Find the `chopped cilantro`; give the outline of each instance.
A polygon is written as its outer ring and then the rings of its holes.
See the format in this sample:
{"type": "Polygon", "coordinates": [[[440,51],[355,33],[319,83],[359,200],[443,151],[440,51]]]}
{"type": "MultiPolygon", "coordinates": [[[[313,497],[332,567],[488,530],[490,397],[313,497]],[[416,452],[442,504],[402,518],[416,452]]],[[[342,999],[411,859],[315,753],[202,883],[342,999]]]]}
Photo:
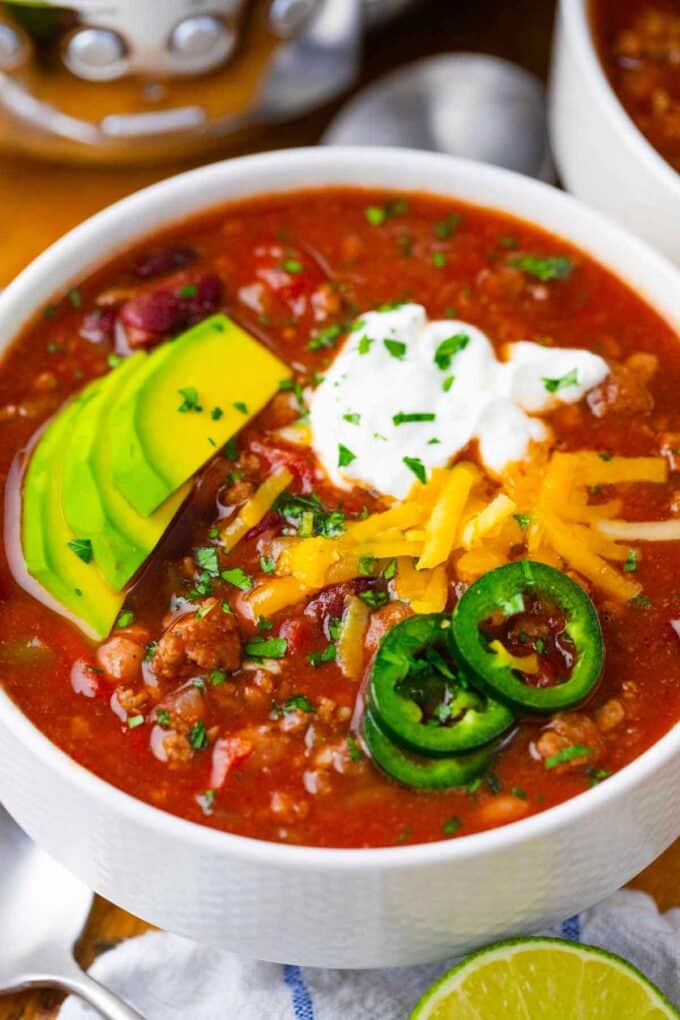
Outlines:
{"type": "Polygon", "coordinates": [[[512,795],[520,799],[524,800],[528,799],[526,791],[522,788],[517,786],[512,786],[511,791],[512,795]]]}
{"type": "Polygon", "coordinates": [[[187,283],[180,287],[176,294],[180,298],[193,298],[197,296],[198,292],[198,286],[194,283],[187,283]]]}
{"type": "Polygon", "coordinates": [[[425,485],[427,478],[426,469],[420,458],[406,456],[401,459],[407,468],[409,468],[421,483],[425,485]]]}
{"type": "Polygon", "coordinates": [[[187,736],[190,744],[195,750],[203,750],[208,746],[209,741],[205,725],[202,721],[197,721],[192,727],[187,736]]]}
{"type": "Polygon", "coordinates": [[[321,651],[317,651],[312,653],[307,656],[307,660],[312,666],[316,668],[325,663],[331,662],[335,661],[337,652],[335,644],[329,643],[326,648],[321,651]]]}
{"type": "Polygon", "coordinates": [[[330,638],[335,641],[339,638],[342,628],[342,619],[335,617],[331,617],[329,620],[327,625],[330,638]]]}
{"type": "Polygon", "coordinates": [[[453,212],[445,219],[434,224],[432,233],[437,239],[444,240],[450,238],[455,233],[461,218],[460,214],[453,212]]]}
{"type": "Polygon", "coordinates": [[[367,605],[371,608],[376,609],[386,605],[390,599],[388,592],[376,589],[372,589],[359,593],[359,597],[367,605]]]}
{"type": "Polygon", "coordinates": [[[238,446],[236,437],[232,436],[225,444],[223,448],[223,453],[225,457],[233,462],[238,458],[238,446]]]}
{"type": "Polygon", "coordinates": [[[323,349],[334,349],[337,345],[338,340],[346,327],[339,324],[333,324],[317,332],[313,338],[308,342],[307,346],[310,351],[315,351],[323,349]]]}
{"type": "Polygon", "coordinates": [[[338,467],[346,467],[356,459],[356,455],[343,444],[338,444],[338,467]]]}
{"type": "Polygon", "coordinates": [[[364,335],[359,339],[358,350],[359,355],[364,355],[368,353],[373,342],[373,338],[372,338],[367,335],[364,335]]]}
{"type": "Polygon", "coordinates": [[[468,346],[470,339],[469,335],[460,333],[453,335],[440,342],[436,349],[434,357],[435,363],[440,370],[445,371],[450,368],[453,357],[468,346]]]}
{"type": "Polygon", "coordinates": [[[463,826],[461,821],[458,817],[454,816],[444,822],[442,826],[442,830],[446,835],[451,835],[458,831],[463,826]]]}
{"type": "Polygon", "coordinates": [[[358,572],[360,576],[374,576],[377,561],[376,557],[367,555],[360,557],[358,565],[358,572]]]}
{"type": "Polygon", "coordinates": [[[211,412],[211,419],[216,421],[222,418],[224,412],[222,408],[216,405],[211,412]]]}
{"type": "Polygon", "coordinates": [[[559,378],[542,378],[546,390],[550,393],[555,393],[562,389],[571,386],[578,385],[578,372],[575,367],[570,372],[559,378]]]}
{"type": "Polygon", "coordinates": [[[147,662],[151,661],[155,655],[158,647],[158,642],[152,641],[145,646],[145,652],[144,661],[147,662]]]}
{"type": "Polygon", "coordinates": [[[551,769],[559,765],[579,758],[586,757],[592,754],[592,749],[584,745],[574,744],[563,749],[545,759],[544,764],[546,769],[551,769]]]}
{"type": "Polygon", "coordinates": [[[531,522],[531,515],[527,513],[518,513],[512,515],[522,530],[526,530],[530,526],[531,522]]]}
{"type": "Polygon", "coordinates": [[[503,786],[502,782],[498,776],[494,773],[490,772],[484,777],[490,791],[493,795],[497,795],[502,790],[503,786]]]}
{"type": "Polygon", "coordinates": [[[382,206],[367,206],[364,211],[366,219],[372,226],[380,226],[390,219],[403,214],[408,210],[408,203],[403,199],[400,198],[391,200],[382,206]]]}
{"type": "Polygon", "coordinates": [[[250,591],[253,586],[253,579],[241,569],[237,567],[224,570],[221,574],[222,579],[243,591],[250,591]]]}
{"type": "Polygon", "coordinates": [[[276,560],[272,557],[267,557],[261,556],[259,560],[261,571],[266,574],[270,574],[274,572],[276,568],[276,560]]]}
{"type": "Polygon", "coordinates": [[[93,553],[92,543],[90,539],[74,539],[67,542],[68,548],[81,560],[88,565],[92,561],[93,553]]]}
{"type": "Polygon", "coordinates": [[[375,206],[370,206],[365,208],[365,216],[367,220],[371,225],[376,226],[382,225],[387,218],[385,210],[383,207],[375,206]]]}
{"type": "Polygon", "coordinates": [[[528,254],[511,257],[510,265],[519,269],[526,274],[544,282],[567,278],[573,270],[573,261],[567,256],[549,256],[545,257],[528,254]]]}
{"type": "Polygon", "coordinates": [[[192,386],[181,388],[177,391],[184,398],[178,409],[179,413],[195,412],[200,413],[203,409],[199,402],[198,393],[197,389],[192,386]]]}
{"type": "Polygon", "coordinates": [[[76,289],[72,289],[69,293],[68,297],[71,304],[74,308],[81,308],[81,297],[80,292],[76,289]]]}
{"type": "Polygon", "coordinates": [[[652,601],[650,597],[642,593],[640,593],[629,600],[628,605],[635,609],[646,610],[652,606],[652,601]]]}
{"type": "Polygon", "coordinates": [[[114,626],[121,629],[129,627],[135,620],[134,613],[130,610],[124,610],[119,615],[114,626]]]}
{"type": "Polygon", "coordinates": [[[396,426],[406,423],[428,422],[436,420],[436,415],[433,413],[407,413],[399,412],[393,416],[393,424],[396,426]]]}
{"type": "Polygon", "coordinates": [[[312,713],[316,711],[315,706],[311,703],[307,697],[301,694],[295,694],[289,698],[282,704],[281,708],[283,712],[301,711],[307,713],[312,713]]]}
{"type": "Polygon", "coordinates": [[[508,250],[516,249],[519,245],[517,239],[511,236],[506,236],[501,238],[499,243],[500,247],[504,248],[508,250]]]}
{"type": "Polygon", "coordinates": [[[303,263],[296,259],[292,258],[287,258],[281,263],[281,267],[287,274],[296,275],[302,272],[304,268],[303,263]]]}
{"type": "Polygon", "coordinates": [[[385,347],[391,356],[399,360],[403,360],[407,350],[407,346],[404,342],[391,339],[384,339],[383,342],[385,347]]]}
{"type": "Polygon", "coordinates": [[[326,510],[316,495],[309,496],[293,495],[289,493],[283,493],[277,500],[274,507],[294,530],[286,529],[283,534],[300,533],[302,529],[311,526],[313,535],[331,538],[336,536],[345,530],[344,524],[345,516],[342,509],[326,510]]]}
{"type": "Polygon", "coordinates": [[[248,414],[248,408],[245,402],[239,401],[235,401],[232,405],[236,410],[245,415],[248,414]]]}
{"type": "Polygon", "coordinates": [[[386,565],[382,573],[383,579],[390,580],[395,577],[397,568],[397,563],[396,559],[391,559],[386,565]]]}
{"type": "Polygon", "coordinates": [[[442,388],[444,392],[448,392],[451,388],[455,381],[455,375],[450,375],[445,379],[443,383],[442,388]]]}
{"type": "Polygon", "coordinates": [[[155,718],[157,723],[161,728],[165,729],[169,728],[171,720],[170,719],[170,714],[167,709],[159,708],[156,711],[155,718]]]}
{"type": "Polygon", "coordinates": [[[201,569],[205,570],[212,576],[218,576],[219,569],[217,549],[213,546],[207,546],[196,549],[194,555],[195,562],[201,569]]]}
{"type": "Polygon", "coordinates": [[[589,781],[589,786],[594,787],[611,775],[610,771],[601,768],[599,769],[594,766],[588,766],[585,771],[589,781]]]}
{"type": "Polygon", "coordinates": [[[286,655],[287,649],[287,639],[279,637],[273,637],[271,638],[256,638],[246,643],[245,650],[247,655],[254,658],[268,658],[275,659],[282,658],[286,655]]]}
{"type": "Polygon", "coordinates": [[[432,261],[433,265],[437,268],[444,268],[447,264],[447,256],[445,252],[439,251],[434,251],[432,254],[432,261]]]}
{"type": "Polygon", "coordinates": [[[637,571],[638,563],[638,549],[631,549],[628,554],[623,566],[624,572],[632,573],[637,571]]]}
{"type": "Polygon", "coordinates": [[[218,686],[225,682],[227,674],[224,670],[218,669],[212,669],[208,675],[208,680],[211,686],[218,686]]]}
{"type": "Polygon", "coordinates": [[[342,416],[344,421],[355,425],[359,425],[361,421],[361,414],[354,412],[348,412],[342,416]]]}
{"type": "Polygon", "coordinates": [[[613,460],[614,454],[610,452],[602,452],[598,454],[598,455],[601,460],[605,462],[609,462],[613,460]]]}
{"type": "Polygon", "coordinates": [[[428,445],[439,445],[441,444],[441,440],[435,437],[432,438],[428,440],[428,445]]]}
{"type": "Polygon", "coordinates": [[[534,642],[534,648],[536,652],[540,655],[544,655],[546,652],[546,643],[544,639],[540,637],[537,637],[534,642]]]}

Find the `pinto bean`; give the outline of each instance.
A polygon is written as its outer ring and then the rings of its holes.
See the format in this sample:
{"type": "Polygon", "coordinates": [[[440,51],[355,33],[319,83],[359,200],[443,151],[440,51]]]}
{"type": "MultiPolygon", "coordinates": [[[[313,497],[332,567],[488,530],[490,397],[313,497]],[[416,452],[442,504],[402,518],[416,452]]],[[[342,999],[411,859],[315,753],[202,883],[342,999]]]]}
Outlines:
{"type": "Polygon", "coordinates": [[[127,637],[118,635],[114,635],[98,648],[96,655],[99,666],[113,679],[130,682],[139,678],[145,651],[141,645],[127,637]]]}

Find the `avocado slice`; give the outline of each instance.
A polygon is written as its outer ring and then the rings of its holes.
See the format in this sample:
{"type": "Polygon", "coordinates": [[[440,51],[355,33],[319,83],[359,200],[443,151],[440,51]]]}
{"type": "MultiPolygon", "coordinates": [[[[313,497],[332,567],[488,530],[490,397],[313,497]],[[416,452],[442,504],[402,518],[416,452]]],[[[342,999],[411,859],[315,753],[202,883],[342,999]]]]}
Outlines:
{"type": "MultiPolygon", "coordinates": [[[[113,590],[99,572],[93,558],[86,563],[69,544],[78,538],[66,522],[61,501],[64,471],[64,448],[74,421],[82,408],[96,393],[96,382],[74,399],[52,419],[40,437],[32,455],[25,478],[22,524],[24,554],[28,571],[68,612],[79,620],[90,635],[101,639],[109,633],[124,601],[124,594],[113,590]]],[[[81,554],[87,559],[87,544],[80,546],[81,554]]]]}
{"type": "Polygon", "coordinates": [[[222,314],[211,317],[176,339],[156,349],[148,358],[143,368],[130,378],[111,411],[109,427],[116,439],[112,446],[112,475],[119,490],[139,514],[150,515],[234,434],[242,428],[266,403],[277,390],[280,382],[291,375],[290,369],[257,341],[222,314]]]}
{"type": "Polygon", "coordinates": [[[108,583],[117,591],[123,588],[156,546],[187,494],[188,486],[179,490],[150,517],[141,517],[116,490],[110,471],[110,443],[112,435],[108,425],[108,409],[130,377],[141,370],[147,357],[140,352],[130,358],[86,390],[91,392],[90,398],[82,402],[74,418],[64,453],[64,482],[62,501],[65,519],[77,537],[91,540],[94,561],[108,583]]]}

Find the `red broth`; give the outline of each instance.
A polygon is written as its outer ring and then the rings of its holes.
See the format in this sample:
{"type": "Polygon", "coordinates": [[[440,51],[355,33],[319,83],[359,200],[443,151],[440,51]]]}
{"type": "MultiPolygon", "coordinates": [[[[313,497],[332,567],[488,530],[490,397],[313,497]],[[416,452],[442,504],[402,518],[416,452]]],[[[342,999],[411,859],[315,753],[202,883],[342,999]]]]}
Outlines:
{"type": "MultiPolygon", "coordinates": [[[[543,810],[584,792],[637,757],[680,720],[680,655],[673,621],[680,616],[680,543],[648,543],[639,549],[636,573],[645,597],[621,605],[586,584],[600,615],[606,646],[605,676],[586,705],[558,720],[520,720],[485,776],[467,788],[426,793],[405,788],[386,776],[366,757],[351,726],[359,685],[344,676],[336,662],[309,663],[329,643],[328,619],[342,614],[347,586],[279,611],[260,628],[239,615],[239,591],[219,579],[192,596],[200,606],[208,596],[231,603],[234,627],[188,632],[176,663],[167,646],[159,659],[171,599],[201,585],[193,550],[211,543],[219,505],[239,505],[278,462],[291,467],[294,492],[315,492],[327,508],[352,516],[381,506],[375,494],[339,492],[318,474],[312,455],[275,438],[271,432],[300,414],[290,393],[281,393],[239,434],[237,452],[218,453],[197,478],[190,501],[128,595],[126,625],[102,653],[71,624],[32,599],[12,578],[4,553],[0,560],[0,676],[9,696],[50,740],[103,779],[156,807],[214,828],[274,841],[336,847],[364,847],[433,841],[487,829],[543,810]],[[257,635],[287,639],[287,653],[274,673],[230,668],[213,684],[214,663],[226,663],[242,641],[257,635]],[[589,745],[587,758],[545,768],[546,732],[550,746],[589,745]],[[165,762],[149,748],[154,719],[164,707],[172,719],[165,762]],[[204,725],[206,739],[187,739],[197,720],[204,725]],[[277,708],[291,698],[304,708],[282,714],[277,708]],[[215,744],[223,749],[215,776],[215,744]],[[149,688],[149,669],[162,673],[149,688]]],[[[400,197],[340,188],[245,201],[183,224],[115,260],[44,311],[6,353],[0,372],[0,469],[4,486],[14,458],[44,421],[87,380],[107,371],[116,319],[137,342],[154,343],[218,308],[225,311],[293,367],[302,385],[312,384],[333,358],[332,348],[309,349],[310,336],[383,304],[408,298],[424,304],[431,318],[455,315],[485,330],[496,346],[522,339],[591,349],[609,359],[613,376],[597,400],[564,407],[549,416],[559,450],[599,450],[614,455],[668,455],[674,469],[680,442],[680,348],[676,334],[636,293],[582,252],[526,223],[492,211],[422,195],[410,195],[376,225],[366,213],[400,197]],[[570,257],[573,271],[565,278],[543,282],[511,265],[516,254],[570,257]],[[272,285],[252,290],[283,257],[303,267],[272,285]],[[192,296],[174,303],[164,319],[146,296],[160,289],[192,296]]],[[[666,519],[680,514],[677,473],[665,484],[620,486],[627,519],[666,519]]],[[[262,535],[281,528],[274,515],[219,563],[262,581],[262,535]]],[[[374,610],[371,641],[409,611],[395,599],[374,610]]],[[[462,591],[451,563],[450,608],[462,591]]],[[[352,591],[371,583],[359,577],[352,591]]]]}
{"type": "Polygon", "coordinates": [[[595,36],[603,65],[614,89],[626,110],[638,127],[658,151],[676,170],[680,170],[680,15],[680,3],[676,0],[593,0],[592,13],[595,36]]]}

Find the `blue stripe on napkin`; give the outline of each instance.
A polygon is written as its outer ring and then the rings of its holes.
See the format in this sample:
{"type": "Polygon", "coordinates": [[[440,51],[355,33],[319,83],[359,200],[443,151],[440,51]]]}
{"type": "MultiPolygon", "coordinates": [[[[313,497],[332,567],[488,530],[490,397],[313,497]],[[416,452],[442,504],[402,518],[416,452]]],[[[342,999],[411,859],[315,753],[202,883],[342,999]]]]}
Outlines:
{"type": "Polygon", "coordinates": [[[563,937],[572,941],[580,941],[580,920],[578,914],[563,921],[562,926],[562,933],[563,937]]]}
{"type": "Polygon", "coordinates": [[[301,967],[294,965],[283,965],[283,972],[284,981],[292,992],[292,1003],[295,1020],[314,1020],[314,1011],[311,996],[303,977],[301,967]]]}

